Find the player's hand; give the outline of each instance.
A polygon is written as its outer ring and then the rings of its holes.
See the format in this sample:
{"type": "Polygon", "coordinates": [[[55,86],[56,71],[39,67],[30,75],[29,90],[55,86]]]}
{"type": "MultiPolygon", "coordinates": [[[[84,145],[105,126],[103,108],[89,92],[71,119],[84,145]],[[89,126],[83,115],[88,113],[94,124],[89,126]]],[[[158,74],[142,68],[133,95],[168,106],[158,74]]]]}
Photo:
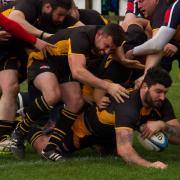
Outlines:
{"type": "Polygon", "coordinates": [[[55,48],[56,48],[56,46],[49,43],[45,41],[38,38],[37,38],[36,42],[34,46],[43,53],[44,57],[47,57],[47,51],[51,56],[52,54],[52,49],[55,48]]]}
{"type": "Polygon", "coordinates": [[[0,33],[0,41],[8,41],[8,40],[11,36],[12,35],[7,32],[3,30],[1,30],[0,33]]]}
{"type": "Polygon", "coordinates": [[[134,60],[133,50],[130,50],[125,53],[124,50],[125,49],[121,46],[122,47],[118,47],[116,51],[116,54],[118,58],[118,62],[120,60],[121,63],[125,66],[129,68],[133,68],[140,69],[144,70],[145,67],[144,66],[140,61],[136,60],[134,60]]]}
{"type": "Polygon", "coordinates": [[[174,56],[178,50],[178,48],[174,45],[169,43],[167,44],[166,44],[163,50],[165,56],[170,57],[174,56]]]}
{"type": "Polygon", "coordinates": [[[158,169],[165,169],[169,166],[168,165],[162,162],[158,161],[151,163],[149,167],[155,168],[158,169]]]}
{"type": "Polygon", "coordinates": [[[100,110],[105,109],[106,109],[108,105],[109,105],[111,101],[110,101],[109,97],[105,96],[104,96],[97,102],[96,103],[97,105],[100,110]]]}
{"type": "Polygon", "coordinates": [[[133,50],[132,49],[126,52],[126,58],[130,59],[134,59],[135,58],[133,54],[133,50]]]}
{"type": "Polygon", "coordinates": [[[122,102],[123,104],[124,100],[123,98],[129,98],[128,92],[125,88],[118,84],[112,83],[110,83],[108,88],[107,91],[113,98],[114,96],[114,98],[118,103],[122,102]]]}
{"type": "Polygon", "coordinates": [[[149,121],[144,125],[142,130],[141,137],[145,139],[145,138],[149,138],[156,133],[164,129],[165,127],[165,122],[158,120],[160,121],[149,121]]]}

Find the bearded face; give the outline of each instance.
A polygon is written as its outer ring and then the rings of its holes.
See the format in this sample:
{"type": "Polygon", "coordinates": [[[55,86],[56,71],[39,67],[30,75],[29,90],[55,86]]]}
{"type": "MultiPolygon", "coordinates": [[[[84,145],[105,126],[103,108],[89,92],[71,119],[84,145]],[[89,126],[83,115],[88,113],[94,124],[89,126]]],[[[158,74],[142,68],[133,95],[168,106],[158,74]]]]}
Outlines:
{"type": "Polygon", "coordinates": [[[161,107],[165,99],[167,91],[167,87],[166,89],[163,85],[159,84],[155,84],[157,85],[152,85],[150,88],[149,86],[146,92],[145,92],[143,100],[144,102],[148,107],[159,108],[161,107]]]}
{"type": "MultiPolygon", "coordinates": [[[[67,16],[68,12],[68,10],[61,7],[57,7],[56,9],[52,9],[52,7],[51,6],[47,6],[47,8],[44,8],[40,15],[38,24],[39,28],[50,33],[54,33],[52,29],[52,32],[51,29],[57,28],[57,29],[63,25],[65,17],[67,16]]],[[[46,7],[45,5],[44,7],[46,7]]]]}
{"type": "Polygon", "coordinates": [[[46,24],[57,25],[57,26],[62,24],[67,14],[65,10],[64,12],[63,9],[62,9],[56,8],[58,9],[53,10],[50,12],[49,13],[43,12],[42,13],[40,17],[40,19],[41,23],[46,24]]]}
{"type": "Polygon", "coordinates": [[[38,19],[40,19],[40,23],[43,24],[54,24],[52,18],[52,12],[50,13],[44,13],[46,12],[42,13],[40,18],[38,19]]]}
{"type": "Polygon", "coordinates": [[[144,98],[144,102],[150,107],[156,108],[160,108],[162,106],[163,102],[163,100],[159,99],[154,99],[156,98],[152,97],[151,93],[148,91],[147,93],[146,91],[144,98]]]}

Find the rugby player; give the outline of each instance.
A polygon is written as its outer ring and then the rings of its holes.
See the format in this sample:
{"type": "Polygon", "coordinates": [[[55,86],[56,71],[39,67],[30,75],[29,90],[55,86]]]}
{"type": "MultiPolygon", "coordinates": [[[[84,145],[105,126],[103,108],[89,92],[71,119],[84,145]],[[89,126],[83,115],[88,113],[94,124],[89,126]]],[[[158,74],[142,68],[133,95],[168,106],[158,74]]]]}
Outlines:
{"type": "MultiPolygon", "coordinates": [[[[168,89],[172,83],[171,79],[169,75],[166,71],[158,67],[154,67],[149,69],[139,90],[132,91],[130,94],[130,98],[123,103],[117,103],[113,98],[106,110],[100,110],[94,105],[87,106],[83,112],[75,121],[71,129],[67,135],[63,143],[65,148],[63,151],[61,148],[61,153],[66,155],[70,153],[86,147],[90,147],[94,144],[98,144],[104,146],[104,147],[113,146],[116,138],[117,154],[120,156],[129,164],[134,164],[146,167],[150,167],[162,169],[166,169],[167,165],[159,161],[151,162],[142,158],[135,150],[133,147],[133,133],[135,130],[139,131],[141,126],[149,122],[159,122],[159,120],[166,123],[168,127],[169,126],[175,125],[180,126],[174,114],[172,106],[168,99],[165,97],[168,89]]],[[[40,151],[44,148],[49,138],[41,129],[35,128],[31,133],[29,138],[34,148],[46,159],[50,159],[40,151]],[[38,144],[39,140],[44,140],[39,143],[38,144]]],[[[58,154],[51,154],[52,158],[49,160],[58,161],[62,158],[56,155],[58,154]]],[[[169,136],[169,140],[173,143],[175,142],[173,138],[169,136]]]]}
{"type": "MultiPolygon", "coordinates": [[[[99,26],[89,26],[76,28],[72,28],[57,32],[53,37],[49,39],[49,42],[54,44],[59,47],[53,51],[48,58],[41,61],[44,58],[37,52],[30,53],[28,76],[30,82],[43,94],[36,98],[32,105],[25,109],[25,118],[23,122],[19,124],[12,137],[13,144],[11,148],[15,155],[19,156],[20,158],[24,156],[24,146],[23,144],[24,138],[34,122],[38,120],[42,115],[52,110],[55,105],[62,99],[65,105],[65,106],[61,111],[61,116],[54,129],[48,147],[47,145],[46,151],[48,152],[52,149],[58,156],[62,156],[56,152],[56,145],[60,147],[68,129],[69,129],[76,118],[83,104],[83,100],[81,94],[81,89],[77,80],[83,83],[91,85],[93,87],[98,87],[105,90],[115,98],[118,102],[122,100],[123,97],[128,97],[127,92],[123,87],[118,84],[108,82],[98,78],[91,73],[86,68],[86,64],[96,57],[98,57],[104,54],[108,54],[113,51],[119,46],[121,45],[124,40],[124,33],[121,27],[115,24],[109,24],[103,27],[99,26]],[[63,121],[69,122],[64,126],[63,121]],[[43,82],[49,82],[47,84],[43,82]],[[69,50],[69,55],[67,54],[69,50]]],[[[50,159],[52,155],[48,155],[50,159]]]]}
{"type": "MultiPolygon", "coordinates": [[[[139,12],[142,16],[150,21],[153,31],[153,37],[157,32],[157,31],[163,24],[164,17],[165,13],[168,8],[174,1],[172,0],[152,0],[154,1],[142,0],[135,1],[133,0],[129,0],[128,3],[127,9],[127,13],[134,13],[136,16],[139,12]]],[[[146,59],[145,69],[145,73],[148,68],[157,64],[160,62],[161,66],[167,70],[167,71],[171,71],[172,62],[175,58],[179,60],[179,46],[177,42],[173,40],[174,41],[170,41],[165,47],[164,46],[163,53],[159,53],[148,55],[146,59]]],[[[131,51],[130,50],[129,57],[129,58],[133,58],[131,51]]],[[[142,80],[143,76],[141,79],[142,80]]]]}
{"type": "MultiPolygon", "coordinates": [[[[13,17],[16,22],[17,22],[23,19],[20,24],[29,32],[42,39],[49,37],[51,34],[46,33],[45,30],[50,30],[47,32],[51,33],[55,32],[59,28],[65,28],[74,25],[77,21],[70,16],[65,17],[68,13],[68,10],[71,8],[72,2],[71,0],[61,1],[57,0],[45,1],[38,0],[40,1],[29,0],[31,1],[17,1],[16,3],[15,10],[13,10],[13,5],[4,6],[2,10],[4,10],[2,13],[13,17]],[[37,29],[37,27],[42,28],[42,29],[37,29]],[[43,27],[48,28],[44,30],[43,27]],[[34,26],[30,25],[31,22],[34,26]],[[25,19],[27,19],[27,23],[26,23],[25,19]],[[23,25],[22,22],[26,24],[23,25]]],[[[23,43],[25,42],[10,38],[9,40],[0,43],[1,48],[0,67],[0,85],[1,89],[0,110],[0,122],[6,121],[6,125],[15,119],[16,107],[16,99],[19,89],[19,85],[18,80],[23,81],[26,77],[27,69],[26,71],[27,61],[27,55],[24,48],[29,46],[23,43]]],[[[36,45],[39,46],[38,44],[44,42],[38,39],[36,45]]]]}
{"type": "Polygon", "coordinates": [[[174,2],[168,9],[165,14],[164,25],[162,26],[161,27],[155,37],[154,37],[140,46],[139,47],[135,47],[132,51],[133,51],[133,54],[137,55],[141,54],[154,53],[158,52],[163,49],[166,44],[172,39],[176,40],[178,43],[180,42],[179,33],[180,18],[179,13],[178,9],[179,11],[180,1],[178,0],[174,2]]]}

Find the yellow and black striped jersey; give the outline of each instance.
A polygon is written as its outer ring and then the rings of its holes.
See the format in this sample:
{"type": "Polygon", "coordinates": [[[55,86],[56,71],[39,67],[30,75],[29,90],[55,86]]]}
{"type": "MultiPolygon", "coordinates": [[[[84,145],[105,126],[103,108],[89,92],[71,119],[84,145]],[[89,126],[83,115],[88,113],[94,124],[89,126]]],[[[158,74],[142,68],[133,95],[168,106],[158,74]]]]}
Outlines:
{"type": "MultiPolygon", "coordinates": [[[[59,58],[59,56],[69,55],[67,54],[69,53],[82,54],[86,56],[87,58],[87,60],[96,58],[99,54],[94,52],[94,42],[96,33],[101,26],[91,25],[87,26],[85,26],[70,28],[59,30],[56,34],[52,36],[48,39],[46,40],[50,43],[53,44],[58,48],[53,48],[52,50],[52,54],[50,55],[48,55],[48,59],[53,58],[59,58]]],[[[31,64],[33,60],[43,60],[44,57],[42,56],[41,52],[34,52],[30,53],[28,65],[30,65],[31,64]]]]}

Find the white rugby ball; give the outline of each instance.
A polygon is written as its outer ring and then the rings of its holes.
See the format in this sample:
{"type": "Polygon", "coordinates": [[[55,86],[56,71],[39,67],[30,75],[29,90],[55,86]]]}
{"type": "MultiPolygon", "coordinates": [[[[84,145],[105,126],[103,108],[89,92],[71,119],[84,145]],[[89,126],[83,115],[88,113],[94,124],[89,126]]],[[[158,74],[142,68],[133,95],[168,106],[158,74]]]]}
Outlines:
{"type": "Polygon", "coordinates": [[[146,149],[152,151],[162,151],[168,147],[168,139],[164,133],[163,132],[159,132],[155,134],[150,138],[146,138],[144,139],[142,138],[140,132],[138,135],[138,139],[141,145],[146,149]]]}

